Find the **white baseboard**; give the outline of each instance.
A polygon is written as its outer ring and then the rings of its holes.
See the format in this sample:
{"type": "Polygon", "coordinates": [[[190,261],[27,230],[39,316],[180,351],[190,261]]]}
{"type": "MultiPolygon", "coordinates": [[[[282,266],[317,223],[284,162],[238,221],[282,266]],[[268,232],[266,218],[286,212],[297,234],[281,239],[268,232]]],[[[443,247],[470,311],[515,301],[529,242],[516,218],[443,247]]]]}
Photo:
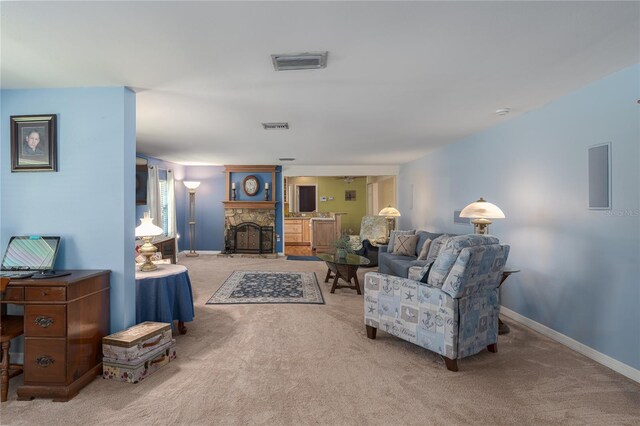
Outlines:
{"type": "Polygon", "coordinates": [[[500,306],[500,313],[509,318],[538,332],[599,363],[635,381],[640,383],[640,370],[634,368],[596,350],[567,336],[552,329],[503,306],[500,306]]]}
{"type": "MultiPolygon", "coordinates": [[[[199,254],[219,254],[222,252],[219,250],[209,251],[205,251],[199,250],[196,252],[199,254]]],[[[188,251],[185,250],[178,253],[179,256],[186,256],[188,252],[188,251]]]]}

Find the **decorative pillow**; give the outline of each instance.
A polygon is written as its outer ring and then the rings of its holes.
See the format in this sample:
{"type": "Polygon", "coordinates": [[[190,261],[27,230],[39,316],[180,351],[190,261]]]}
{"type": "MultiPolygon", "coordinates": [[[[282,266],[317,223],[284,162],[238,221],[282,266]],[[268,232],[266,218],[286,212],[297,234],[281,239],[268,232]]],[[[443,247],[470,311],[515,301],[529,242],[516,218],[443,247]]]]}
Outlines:
{"type": "Polygon", "coordinates": [[[451,236],[447,234],[443,234],[431,242],[429,250],[426,259],[428,263],[432,263],[437,257],[443,247],[444,247],[451,236]]]}
{"type": "Polygon", "coordinates": [[[395,254],[405,256],[414,256],[415,252],[415,248],[419,237],[416,235],[397,235],[395,240],[394,251],[395,254]]]}
{"type": "Polygon", "coordinates": [[[390,237],[388,245],[388,253],[392,253],[394,252],[395,240],[396,236],[401,235],[414,235],[416,231],[415,229],[411,230],[408,230],[404,231],[400,230],[396,230],[392,231],[390,237]]]}
{"type": "Polygon", "coordinates": [[[428,255],[429,249],[432,241],[431,239],[427,239],[422,247],[422,248],[418,256],[417,260],[426,260],[428,255]]]}

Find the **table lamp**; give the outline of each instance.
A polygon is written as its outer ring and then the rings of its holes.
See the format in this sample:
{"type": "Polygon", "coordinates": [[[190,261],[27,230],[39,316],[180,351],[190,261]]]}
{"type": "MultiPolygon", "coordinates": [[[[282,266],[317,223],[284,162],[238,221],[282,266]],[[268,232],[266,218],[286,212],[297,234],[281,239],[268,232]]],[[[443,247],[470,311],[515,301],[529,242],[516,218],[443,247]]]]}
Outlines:
{"type": "Polygon", "coordinates": [[[466,206],[461,212],[459,217],[466,218],[471,218],[471,221],[474,225],[474,233],[479,234],[488,234],[488,226],[492,223],[490,219],[501,219],[506,217],[500,208],[493,204],[488,202],[481,197],[480,199],[466,206]]]}
{"type": "Polygon", "coordinates": [[[388,224],[389,237],[390,237],[391,231],[396,228],[395,227],[395,218],[401,216],[400,212],[396,209],[388,205],[388,206],[382,209],[379,213],[380,216],[384,216],[387,218],[388,224]]]}
{"type": "Polygon", "coordinates": [[[135,237],[143,237],[144,243],[140,248],[139,253],[144,256],[145,256],[146,260],[140,268],[140,271],[146,272],[155,270],[157,267],[150,259],[158,249],[150,242],[153,237],[163,233],[163,229],[153,224],[153,218],[151,218],[149,212],[145,212],[144,217],[140,219],[141,223],[135,230],[135,237]]]}

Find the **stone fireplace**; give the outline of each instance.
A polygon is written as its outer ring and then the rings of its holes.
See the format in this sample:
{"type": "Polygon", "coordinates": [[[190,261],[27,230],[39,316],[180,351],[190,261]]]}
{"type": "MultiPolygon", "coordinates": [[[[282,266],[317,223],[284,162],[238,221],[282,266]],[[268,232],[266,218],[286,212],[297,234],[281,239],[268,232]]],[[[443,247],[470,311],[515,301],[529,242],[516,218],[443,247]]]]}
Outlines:
{"type": "Polygon", "coordinates": [[[256,208],[244,206],[240,208],[225,206],[225,249],[224,254],[230,255],[235,254],[275,255],[275,209],[263,208],[256,208]]]}

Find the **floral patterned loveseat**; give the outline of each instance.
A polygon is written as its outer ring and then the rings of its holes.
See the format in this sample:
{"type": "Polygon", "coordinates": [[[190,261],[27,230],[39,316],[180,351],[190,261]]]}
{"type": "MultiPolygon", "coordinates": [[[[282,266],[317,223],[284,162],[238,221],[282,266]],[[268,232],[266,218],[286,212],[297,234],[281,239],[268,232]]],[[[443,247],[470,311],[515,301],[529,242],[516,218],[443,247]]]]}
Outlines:
{"type": "Polygon", "coordinates": [[[369,338],[375,339],[377,328],[439,354],[444,358],[447,368],[452,371],[458,371],[457,360],[477,353],[486,348],[492,352],[497,352],[499,302],[497,289],[509,252],[509,246],[499,244],[498,238],[482,235],[464,235],[450,238],[433,263],[422,268],[412,268],[409,279],[373,272],[365,273],[364,296],[364,320],[369,338]]]}

